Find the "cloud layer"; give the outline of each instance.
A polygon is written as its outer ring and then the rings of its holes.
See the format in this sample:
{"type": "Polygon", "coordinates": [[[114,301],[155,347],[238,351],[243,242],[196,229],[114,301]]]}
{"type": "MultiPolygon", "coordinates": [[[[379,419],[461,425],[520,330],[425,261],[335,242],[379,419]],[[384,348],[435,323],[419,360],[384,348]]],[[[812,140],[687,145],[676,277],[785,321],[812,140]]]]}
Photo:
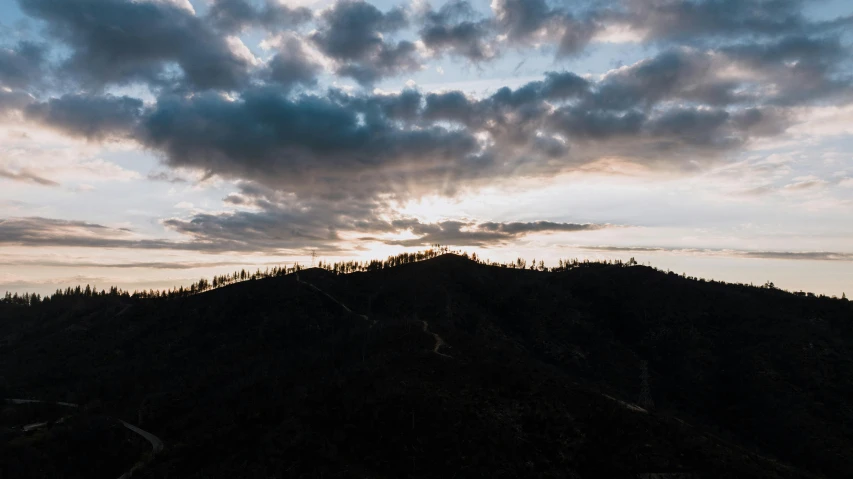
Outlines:
{"type": "MultiPolygon", "coordinates": [[[[19,0],[20,9],[39,24],[39,39],[0,43],[0,118],[15,118],[93,143],[121,140],[158,155],[164,166],[239,182],[239,190],[224,200],[221,210],[162,220],[163,226],[184,236],[185,243],[92,234],[96,225],[40,219],[5,220],[3,242],[18,244],[85,245],[251,251],[322,246],[332,248],[351,237],[372,238],[390,244],[413,246],[438,242],[478,246],[508,242],[533,233],[579,233],[604,227],[570,222],[490,222],[488,218],[424,223],[394,210],[396,204],[429,195],[451,196],[519,178],[544,178],[570,172],[604,170],[616,163],[673,175],[694,172],[729,159],[758,142],[777,138],[798,121],[802,108],[853,102],[849,38],[845,36],[851,17],[812,21],[804,12],[805,2],[794,0],[610,0],[602,2],[551,2],[544,0],[494,0],[486,10],[464,0],[453,0],[435,5],[420,1],[385,9],[361,0],[339,0],[320,10],[287,6],[278,1],[215,0],[201,14],[168,1],[94,0],[19,0]],[[556,68],[525,84],[475,96],[460,90],[426,91],[415,86],[391,93],[371,88],[384,80],[405,78],[441,59],[481,67],[519,53],[578,59],[614,31],[621,31],[647,48],[648,57],[595,76],[556,68]],[[264,37],[265,53],[247,48],[242,39],[264,37]]],[[[49,186],[55,184],[25,168],[10,169],[0,163],[0,178],[49,186]]],[[[163,172],[150,179],[177,178],[163,172]]]]}

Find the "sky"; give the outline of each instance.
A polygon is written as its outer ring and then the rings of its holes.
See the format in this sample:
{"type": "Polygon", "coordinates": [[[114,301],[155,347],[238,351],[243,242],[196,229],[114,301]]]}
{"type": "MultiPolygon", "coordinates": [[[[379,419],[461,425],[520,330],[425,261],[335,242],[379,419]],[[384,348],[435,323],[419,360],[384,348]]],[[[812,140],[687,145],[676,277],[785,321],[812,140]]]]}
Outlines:
{"type": "Polygon", "coordinates": [[[853,5],[848,0],[453,0],[449,1],[173,0],[12,0],[0,2],[0,291],[48,293],[75,284],[132,289],[168,288],[237,269],[310,262],[312,252],[326,261],[377,258],[440,244],[497,260],[634,259],[691,276],[837,295],[853,293],[853,5]]]}

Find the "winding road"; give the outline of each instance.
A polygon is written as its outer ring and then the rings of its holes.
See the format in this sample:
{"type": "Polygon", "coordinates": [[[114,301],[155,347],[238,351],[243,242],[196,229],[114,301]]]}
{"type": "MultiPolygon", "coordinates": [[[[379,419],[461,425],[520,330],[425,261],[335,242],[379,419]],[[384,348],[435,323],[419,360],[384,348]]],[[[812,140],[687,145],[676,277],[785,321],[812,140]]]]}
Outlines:
{"type": "MultiPolygon", "coordinates": [[[[153,434],[138,427],[119,419],[117,419],[124,427],[142,437],[151,444],[153,454],[155,455],[164,449],[164,444],[162,440],[153,434]]],[[[52,404],[72,408],[80,408],[77,404],[65,402],[57,402],[27,399],[7,398],[5,401],[12,404],[52,404]]],[[[145,462],[139,462],[133,466],[130,470],[121,475],[118,479],[128,479],[136,470],[145,465],[145,462]]]]}

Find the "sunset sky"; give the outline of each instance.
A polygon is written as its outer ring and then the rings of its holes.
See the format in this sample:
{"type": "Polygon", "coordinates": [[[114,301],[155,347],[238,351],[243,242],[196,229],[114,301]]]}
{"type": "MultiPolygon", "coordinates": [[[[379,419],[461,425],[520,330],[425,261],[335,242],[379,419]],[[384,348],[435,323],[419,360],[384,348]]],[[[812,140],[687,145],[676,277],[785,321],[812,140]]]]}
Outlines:
{"type": "Polygon", "coordinates": [[[851,0],[476,0],[468,1],[84,0],[5,0],[0,3],[0,290],[46,293],[72,284],[117,285],[127,289],[169,287],[237,269],[310,261],[311,251],[326,260],[378,258],[439,243],[497,260],[579,258],[635,259],[692,276],[759,284],[769,280],[786,289],[837,295],[853,293],[853,7],[851,0]]]}

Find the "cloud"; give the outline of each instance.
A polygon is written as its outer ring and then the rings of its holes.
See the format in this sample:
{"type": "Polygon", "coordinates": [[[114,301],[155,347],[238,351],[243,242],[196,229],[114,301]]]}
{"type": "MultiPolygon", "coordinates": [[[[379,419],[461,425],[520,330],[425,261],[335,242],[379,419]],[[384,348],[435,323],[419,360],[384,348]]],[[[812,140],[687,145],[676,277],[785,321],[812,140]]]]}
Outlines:
{"type": "Polygon", "coordinates": [[[829,178],[823,178],[813,175],[790,178],[787,183],[781,184],[766,183],[741,191],[739,194],[747,196],[759,196],[776,194],[780,193],[787,194],[795,194],[820,193],[832,187],[838,187],[853,186],[853,180],[842,176],[838,176],[829,178]]]}
{"type": "MultiPolygon", "coordinates": [[[[487,98],[471,97],[460,91],[425,94],[411,88],[397,93],[352,93],[336,88],[314,93],[293,89],[294,84],[313,85],[318,66],[311,64],[298,37],[285,36],[279,53],[269,62],[268,75],[277,85],[252,85],[230,95],[213,92],[163,94],[149,107],[129,97],[71,94],[27,106],[29,117],[89,140],[129,135],[144,146],[163,155],[167,165],[235,179],[252,180],[305,197],[344,198],[374,198],[387,194],[402,199],[427,193],[452,194],[502,177],[551,175],[581,169],[607,157],[657,170],[691,171],[745,147],[755,139],[780,135],[795,121],[789,102],[800,104],[826,99],[816,92],[805,98],[797,93],[783,100],[789,87],[774,85],[772,95],[753,90],[774,57],[759,61],[742,52],[677,48],[607,73],[598,81],[569,72],[551,72],[516,89],[502,88],[487,98]],[[733,58],[742,65],[735,72],[725,70],[733,58]]],[[[389,16],[362,2],[344,2],[323,13],[331,17],[366,16],[377,30],[400,28],[389,16]]],[[[789,61],[793,57],[780,53],[776,61],[789,61]]],[[[811,51],[804,46],[797,59],[811,51]]],[[[833,69],[822,73],[833,77],[833,69]]]]}
{"type": "Polygon", "coordinates": [[[478,223],[458,221],[446,221],[435,223],[422,223],[417,220],[399,220],[391,222],[392,226],[404,231],[411,231],[417,238],[398,240],[385,240],[386,244],[405,246],[423,246],[435,244],[440,244],[456,246],[491,246],[507,243],[527,235],[536,233],[579,232],[596,230],[608,227],[610,225],[563,223],[541,221],[524,223],[520,222],[501,223],[497,222],[478,223]]]}
{"type": "MultiPolygon", "coordinates": [[[[811,31],[817,26],[805,18],[801,12],[803,5],[801,0],[638,0],[626,0],[603,12],[610,20],[627,24],[639,31],[643,31],[648,40],[692,42],[713,39],[775,37],[811,31]]],[[[822,28],[832,27],[832,23],[823,23],[822,28]]]]}
{"type": "Polygon", "coordinates": [[[763,85],[764,90],[774,92],[765,96],[764,101],[779,105],[796,105],[833,97],[849,101],[853,96],[850,77],[844,73],[845,61],[849,58],[850,50],[842,44],[840,38],[834,36],[815,38],[799,35],[786,37],[768,42],[759,42],[725,47],[719,50],[731,64],[751,71],[756,83],[763,85]]]}
{"type": "Polygon", "coordinates": [[[24,89],[33,87],[42,83],[46,56],[45,46],[27,41],[21,41],[13,48],[6,48],[0,47],[0,87],[24,89]]]}
{"type": "Polygon", "coordinates": [[[424,223],[417,219],[396,214],[388,203],[374,200],[354,201],[332,201],[321,199],[302,200],[293,195],[276,191],[257,183],[240,182],[239,192],[228,195],[223,202],[243,210],[217,213],[198,213],[186,218],[173,218],[163,222],[166,227],[188,238],[190,243],[209,245],[230,245],[238,250],[253,251],[292,251],[314,248],[330,251],[346,249],[354,238],[393,245],[418,246],[440,243],[450,245],[497,245],[534,233],[581,232],[610,227],[610,225],[563,223],[545,221],[531,222],[494,222],[448,221],[433,223],[424,223]]]}
{"type": "Polygon", "coordinates": [[[140,140],[148,147],[164,152],[169,166],[191,168],[228,177],[253,180],[302,195],[340,198],[373,196],[397,188],[396,181],[421,175],[426,183],[444,181],[446,169],[465,161],[480,149],[471,133],[427,125],[419,129],[400,127],[375,108],[379,102],[370,97],[352,97],[338,91],[324,97],[306,95],[290,98],[277,89],[261,88],[245,91],[239,99],[231,101],[214,94],[200,94],[191,98],[177,97],[161,98],[144,119],[140,140]]]}
{"type": "MultiPolygon", "coordinates": [[[[108,85],[143,82],[154,88],[177,87],[185,91],[212,89],[236,90],[260,78],[253,61],[234,47],[236,36],[251,27],[265,28],[271,34],[296,37],[299,26],[311,24],[314,28],[306,37],[332,62],[335,74],[350,77],[364,85],[421,69],[427,57],[446,53],[479,62],[497,57],[505,47],[553,49],[559,57],[582,54],[599,33],[624,30],[669,50],[685,46],[716,50],[750,63],[763,58],[779,72],[779,63],[788,63],[788,82],[794,84],[811,78],[810,88],[801,88],[803,96],[823,85],[841,89],[845,83],[834,75],[821,75],[834,69],[832,60],[847,54],[838,37],[853,23],[853,16],[823,22],[809,20],[803,13],[802,0],[614,0],[595,2],[550,2],[546,0],[492,0],[490,15],[483,16],[466,0],[452,0],[435,9],[427,3],[409,10],[399,7],[384,11],[363,0],[340,0],[315,15],[309,8],[288,6],[277,0],[213,0],[205,15],[197,16],[185,2],[137,0],[19,0],[25,14],[44,21],[51,36],[70,51],[59,70],[61,76],[69,73],[87,88],[97,89],[108,85]],[[782,57],[798,51],[808,53],[798,60],[782,57]],[[416,33],[420,43],[414,42],[409,25],[416,33]]],[[[23,42],[16,46],[0,50],[0,80],[16,88],[33,87],[43,75],[46,53],[39,44],[23,42]]],[[[295,43],[290,42],[280,58],[275,78],[310,80],[317,70],[306,68],[319,62],[305,62],[301,53],[287,54],[295,43]]],[[[690,93],[694,96],[723,99],[738,92],[724,83],[713,83],[690,93]]]]}
{"type": "Polygon", "coordinates": [[[512,44],[519,46],[529,46],[541,43],[554,45],[559,56],[577,55],[584,49],[600,28],[593,18],[593,12],[582,12],[580,16],[565,9],[553,8],[544,0],[495,0],[491,3],[497,26],[512,44]]]}
{"type": "MultiPolygon", "coordinates": [[[[0,116],[25,119],[94,142],[122,138],[161,158],[166,167],[241,181],[240,191],[226,197],[223,211],[166,219],[164,226],[188,239],[181,242],[138,238],[115,231],[99,236],[82,224],[51,224],[33,232],[32,241],[56,244],[228,251],[272,250],[310,246],[337,247],[346,235],[372,235],[387,241],[491,244],[542,231],[571,231],[584,225],[553,223],[490,223],[461,221],[421,224],[393,215],[396,202],[433,194],[450,196],[520,178],[543,178],[574,171],[602,171],[601,163],[627,165],[648,173],[693,172],[734,158],[761,139],[778,137],[803,118],[802,111],[826,104],[846,105],[852,101],[849,47],[841,35],[846,19],[821,24],[802,16],[803,3],[790,0],[612,0],[600,2],[551,2],[544,0],[493,0],[490,17],[463,0],[446,1],[442,6],[383,10],[362,0],[340,0],[318,13],[272,1],[216,0],[202,16],[171,1],[90,0],[21,0],[23,12],[44,22],[50,48],[23,42],[0,51],[0,116]],[[516,88],[503,87],[485,96],[457,90],[419,91],[413,85],[396,93],[336,86],[340,77],[351,77],[364,86],[420,69],[431,58],[446,55],[484,64],[511,50],[545,49],[563,57],[584,53],[599,33],[624,30],[655,45],[653,56],[596,76],[557,70],[516,88]],[[259,57],[236,35],[266,29],[259,57]],[[107,94],[118,91],[147,99],[107,94]]],[[[49,181],[18,165],[0,174],[17,181],[49,181]]],[[[152,181],[180,181],[166,172],[148,174],[152,181]]],[[[802,182],[773,190],[817,188],[817,184],[802,182]]],[[[765,181],[749,185],[770,188],[765,181]]]]}
{"type": "Polygon", "coordinates": [[[597,82],[569,72],[551,72],[516,89],[504,88],[485,98],[471,97],[460,91],[424,94],[411,88],[398,93],[355,94],[333,88],[322,94],[292,94],[289,87],[253,87],[230,99],[211,92],[190,96],[162,96],[142,117],[137,137],[142,144],[163,154],[171,167],[190,168],[231,178],[252,180],[305,197],[366,198],[388,194],[403,199],[429,192],[447,194],[501,177],[550,175],[575,170],[607,157],[655,169],[687,171],[741,149],[754,139],[779,135],[792,123],[791,112],[774,99],[742,93],[749,80],[722,76],[717,53],[679,48],[610,72],[597,82]]]}
{"type": "Polygon", "coordinates": [[[821,252],[761,251],[738,250],[728,249],[686,248],[660,247],[602,246],[577,246],[578,248],[591,251],[637,253],[674,253],[708,255],[733,256],[746,258],[815,261],[853,261],[853,253],[835,252],[821,252]]]}
{"type": "Polygon", "coordinates": [[[800,191],[821,189],[829,185],[829,182],[815,177],[811,177],[807,178],[804,178],[784,186],[783,189],[787,191],[800,191]]]}
{"type": "Polygon", "coordinates": [[[182,270],[204,268],[242,266],[246,263],[231,262],[229,261],[207,262],[128,262],[110,263],[86,261],[75,260],[69,261],[62,261],[41,259],[29,260],[18,260],[0,259],[0,265],[7,266],[14,266],[18,267],[25,266],[72,268],[97,268],[120,269],[149,269],[172,270],[182,270]]]}
{"type": "Polygon", "coordinates": [[[63,70],[71,74],[84,85],[95,87],[141,81],[157,84],[172,83],[175,79],[169,68],[170,63],[180,66],[181,78],[194,88],[235,88],[247,82],[248,63],[232,51],[224,37],[219,35],[203,20],[187,10],[171,3],[121,0],[19,0],[24,13],[44,21],[51,35],[71,48],[71,54],[63,65],[63,70]]]}
{"type": "Polygon", "coordinates": [[[184,178],[167,172],[151,172],[145,177],[151,181],[159,181],[171,183],[185,183],[188,181],[184,178]]]}
{"type": "Polygon", "coordinates": [[[34,183],[43,186],[59,186],[59,183],[49,179],[45,178],[25,169],[15,172],[0,167],[0,178],[8,179],[14,181],[34,183]]]}
{"type": "Polygon", "coordinates": [[[251,26],[259,26],[272,31],[296,27],[311,20],[314,15],[310,9],[303,7],[292,8],[276,0],[265,0],[261,6],[245,0],[213,0],[207,14],[209,21],[218,28],[227,32],[237,32],[251,26]]]}
{"type": "Polygon", "coordinates": [[[80,221],[74,221],[34,217],[20,218],[0,219],[0,244],[23,244],[27,245],[42,244],[52,244],[56,241],[83,242],[100,239],[106,234],[111,233],[125,235],[126,231],[112,229],[102,225],[80,221]]]}
{"type": "Polygon", "coordinates": [[[179,249],[202,250],[210,249],[220,251],[215,245],[193,245],[166,240],[134,238],[129,230],[121,228],[114,228],[90,222],[37,217],[0,219],[0,245],[12,245],[34,247],[50,246],[96,248],[179,249]]]}
{"type": "Polygon", "coordinates": [[[446,52],[463,57],[476,62],[490,59],[496,56],[497,52],[493,46],[494,41],[494,31],[492,23],[489,19],[478,19],[470,3],[464,0],[451,0],[435,12],[430,5],[423,11],[419,13],[419,19],[424,23],[419,32],[423,44],[435,53],[442,53],[446,52]]]}
{"type": "Polygon", "coordinates": [[[258,251],[273,251],[287,249],[319,248],[329,250],[343,248],[347,241],[343,234],[351,236],[355,234],[372,236],[361,236],[359,240],[381,242],[385,244],[410,247],[425,246],[437,243],[456,246],[484,246],[504,244],[532,233],[579,232],[600,229],[608,225],[541,222],[525,223],[473,223],[458,221],[446,221],[435,223],[422,223],[416,219],[406,218],[388,221],[369,216],[357,216],[348,211],[336,211],[327,216],[316,207],[300,213],[294,210],[269,210],[261,213],[251,212],[222,213],[217,215],[203,214],[195,215],[189,220],[172,219],[166,222],[167,227],[206,244],[221,241],[243,244],[245,250],[258,251]],[[403,239],[393,238],[407,231],[416,237],[403,239]]]}
{"type": "Polygon", "coordinates": [[[113,136],[124,136],[130,134],[135,127],[142,112],[143,104],[141,100],[125,96],[117,97],[110,95],[103,96],[67,94],[58,98],[54,98],[42,103],[31,103],[26,110],[27,116],[32,119],[74,136],[81,136],[91,140],[98,140],[113,136]]]}
{"type": "Polygon", "coordinates": [[[287,35],[280,39],[278,51],[270,61],[268,67],[268,78],[286,88],[299,84],[306,86],[314,86],[317,82],[316,78],[322,71],[322,65],[309,56],[308,50],[301,39],[293,35],[287,35]]]}
{"type": "Polygon", "coordinates": [[[337,62],[336,72],[340,75],[351,77],[360,83],[368,85],[382,78],[420,69],[421,66],[414,43],[406,40],[395,42],[386,40],[385,35],[394,33],[407,26],[408,20],[404,11],[398,8],[383,12],[372,5],[360,0],[340,0],[319,14],[318,27],[309,37],[322,52],[337,62]]]}
{"type": "Polygon", "coordinates": [[[545,221],[538,221],[536,222],[521,222],[499,223],[490,222],[479,224],[478,228],[482,230],[496,232],[509,235],[518,235],[542,232],[565,232],[588,231],[605,228],[609,225],[560,223],[545,221]]]}
{"type": "Polygon", "coordinates": [[[183,242],[161,239],[136,238],[129,229],[115,228],[83,221],[36,217],[0,219],[0,245],[11,245],[31,247],[44,247],[48,246],[94,248],[177,250],[188,250],[208,252],[241,251],[250,251],[245,247],[245,243],[231,242],[183,242]]]}
{"type": "Polygon", "coordinates": [[[0,87],[0,119],[13,116],[13,115],[22,111],[28,105],[34,101],[34,96],[19,90],[5,90],[0,87]]]}
{"type": "Polygon", "coordinates": [[[853,253],[823,252],[791,252],[769,251],[753,251],[749,252],[743,252],[742,255],[747,257],[767,259],[799,260],[820,261],[853,261],[853,253]]]}
{"type": "Polygon", "coordinates": [[[634,108],[650,108],[663,101],[679,100],[686,101],[695,101],[717,106],[734,104],[747,101],[751,98],[740,98],[736,92],[740,84],[735,79],[718,79],[714,72],[723,67],[712,53],[685,48],[666,51],[656,56],[622,68],[609,72],[598,86],[596,94],[590,97],[588,107],[596,107],[609,110],[624,110],[634,108]]]}
{"type": "Polygon", "coordinates": [[[197,213],[188,218],[173,218],[163,221],[164,226],[188,238],[190,243],[217,245],[225,245],[237,251],[291,251],[310,247],[326,250],[345,248],[345,242],[341,232],[363,231],[378,232],[390,231],[392,227],[385,221],[376,219],[384,204],[371,200],[354,200],[338,201],[323,199],[300,199],[291,194],[280,192],[257,183],[249,182],[239,182],[239,192],[228,195],[223,201],[229,205],[240,206],[244,210],[218,213],[197,213]]]}

